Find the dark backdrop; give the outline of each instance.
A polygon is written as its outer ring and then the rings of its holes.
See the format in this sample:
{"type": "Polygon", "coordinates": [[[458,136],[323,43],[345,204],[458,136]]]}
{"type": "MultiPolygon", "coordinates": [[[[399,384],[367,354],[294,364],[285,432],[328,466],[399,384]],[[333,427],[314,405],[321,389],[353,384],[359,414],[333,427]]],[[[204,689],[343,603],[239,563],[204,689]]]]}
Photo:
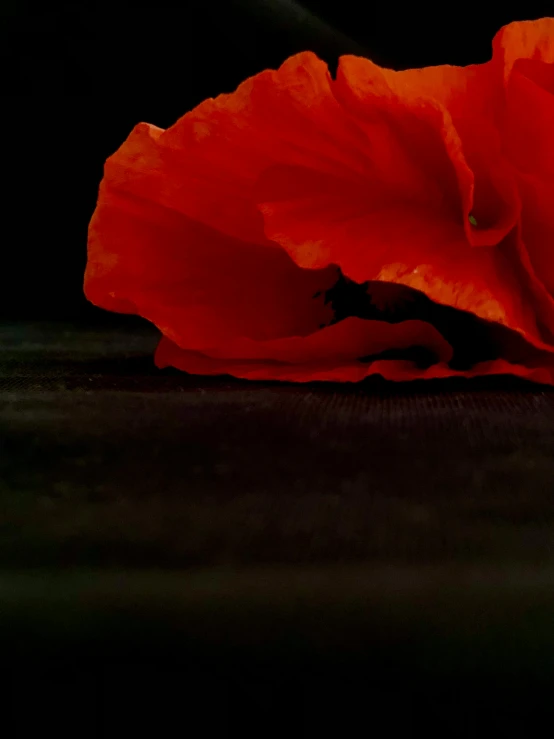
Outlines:
{"type": "Polygon", "coordinates": [[[190,0],[179,3],[80,2],[35,4],[4,0],[0,5],[2,69],[2,113],[0,127],[4,189],[2,216],[2,264],[0,288],[0,318],[41,318],[84,321],[111,320],[107,314],[89,305],[82,295],[82,277],[86,259],[86,230],[94,207],[104,159],[119,146],[136,123],[143,120],[165,127],[206,97],[232,90],[246,77],[279,64],[290,54],[310,48],[333,67],[342,53],[366,54],[379,64],[397,68],[445,63],[462,64],[485,61],[489,57],[491,38],[504,23],[554,14],[554,3],[522,2],[493,9],[466,3],[445,3],[433,12],[434,3],[415,3],[406,10],[400,2],[379,2],[306,0],[301,4],[288,0],[190,0]]]}

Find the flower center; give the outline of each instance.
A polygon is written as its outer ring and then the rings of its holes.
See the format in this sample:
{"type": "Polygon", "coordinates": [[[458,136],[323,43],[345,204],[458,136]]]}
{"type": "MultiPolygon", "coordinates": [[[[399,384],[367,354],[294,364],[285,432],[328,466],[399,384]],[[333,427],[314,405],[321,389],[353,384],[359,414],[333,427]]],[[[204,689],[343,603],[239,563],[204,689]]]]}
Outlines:
{"type": "Polygon", "coordinates": [[[472,226],[476,227],[477,225],[477,221],[474,216],[470,214],[468,218],[469,221],[472,226]]]}

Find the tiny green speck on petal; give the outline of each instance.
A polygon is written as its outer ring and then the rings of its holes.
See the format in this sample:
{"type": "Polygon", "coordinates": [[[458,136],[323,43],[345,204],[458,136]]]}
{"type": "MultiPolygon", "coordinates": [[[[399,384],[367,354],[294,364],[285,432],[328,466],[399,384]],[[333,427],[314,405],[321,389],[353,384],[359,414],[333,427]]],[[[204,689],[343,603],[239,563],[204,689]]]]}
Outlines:
{"type": "Polygon", "coordinates": [[[470,214],[469,217],[469,222],[470,222],[472,226],[477,226],[477,222],[474,216],[470,214]]]}

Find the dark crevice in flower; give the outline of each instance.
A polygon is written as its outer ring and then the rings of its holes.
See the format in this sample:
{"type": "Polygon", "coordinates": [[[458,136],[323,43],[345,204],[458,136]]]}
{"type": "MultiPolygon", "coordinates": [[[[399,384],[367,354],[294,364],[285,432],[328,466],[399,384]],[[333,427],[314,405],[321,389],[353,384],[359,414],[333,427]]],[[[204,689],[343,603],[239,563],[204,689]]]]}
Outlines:
{"type": "Polygon", "coordinates": [[[379,360],[400,360],[413,362],[418,369],[426,369],[437,363],[438,359],[436,353],[426,347],[420,346],[406,347],[408,348],[389,349],[378,354],[369,355],[359,358],[359,362],[368,363],[379,360]]]}
{"type": "MultiPolygon", "coordinates": [[[[349,317],[356,317],[368,320],[378,320],[395,323],[411,320],[421,320],[434,326],[451,345],[454,353],[449,365],[452,369],[460,371],[467,370],[477,363],[496,359],[501,356],[499,334],[512,333],[500,326],[496,326],[467,312],[433,302],[424,293],[402,285],[389,285],[389,300],[385,303],[375,298],[382,290],[383,283],[373,282],[356,283],[343,275],[339,269],[339,277],[334,286],[325,292],[325,304],[330,304],[334,314],[331,325],[349,317]]],[[[439,360],[427,347],[415,346],[406,349],[390,350],[377,356],[363,357],[359,361],[370,361],[378,358],[403,359],[414,361],[419,367],[427,367],[439,360]]]]}

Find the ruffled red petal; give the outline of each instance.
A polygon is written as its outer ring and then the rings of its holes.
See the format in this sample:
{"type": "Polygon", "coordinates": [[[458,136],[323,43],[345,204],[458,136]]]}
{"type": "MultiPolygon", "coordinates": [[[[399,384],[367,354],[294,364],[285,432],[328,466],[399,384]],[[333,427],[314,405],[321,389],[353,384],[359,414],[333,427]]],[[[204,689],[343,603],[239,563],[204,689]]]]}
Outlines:
{"type": "Polygon", "coordinates": [[[392,349],[400,350],[416,346],[426,348],[441,361],[449,362],[452,357],[452,348],[436,329],[428,323],[417,320],[411,320],[393,324],[383,321],[367,320],[351,317],[304,337],[296,336],[266,341],[253,341],[249,339],[236,340],[232,343],[223,342],[217,346],[204,350],[204,354],[223,360],[246,360],[255,359],[304,365],[338,363],[348,360],[356,360],[365,356],[380,354],[392,349]]]}
{"type": "Polygon", "coordinates": [[[527,24],[510,24],[495,37],[492,62],[470,67],[438,67],[402,72],[381,69],[364,58],[342,57],[335,82],[324,63],[308,52],[290,58],[276,71],[265,71],[242,84],[235,93],[207,100],[166,130],[139,123],[123,146],[108,160],[97,206],[90,228],[85,290],[91,301],[110,310],[139,313],[158,325],[164,336],[155,358],[159,366],[173,365],[187,371],[264,379],[357,381],[372,373],[396,380],[449,376],[509,373],[553,383],[554,321],[553,197],[554,57],[554,18],[527,24]],[[431,324],[416,320],[393,324],[350,317],[329,326],[334,310],[323,298],[338,278],[337,267],[355,282],[378,281],[415,288],[434,300],[511,330],[530,343],[528,355],[521,341],[502,338],[503,359],[480,363],[466,373],[455,372],[449,365],[453,349],[431,324]],[[370,359],[385,351],[424,346],[439,362],[424,371],[409,361],[370,359]]]}
{"type": "Polygon", "coordinates": [[[267,70],[243,82],[235,92],[207,100],[185,115],[158,137],[158,156],[163,157],[163,169],[170,180],[165,187],[179,188],[179,208],[189,216],[231,235],[264,243],[263,229],[252,226],[261,222],[253,192],[257,178],[267,167],[278,164],[298,165],[360,181],[367,175],[369,143],[363,133],[339,105],[331,91],[331,79],[327,66],[310,51],[291,56],[278,70],[267,70]]]}
{"type": "Polygon", "coordinates": [[[507,25],[500,29],[493,39],[493,59],[496,65],[500,68],[505,81],[509,80],[514,66],[520,59],[531,59],[550,63],[554,62],[554,18],[549,17],[531,21],[518,21],[507,25]]]}
{"type": "Polygon", "coordinates": [[[502,155],[499,136],[488,114],[493,110],[494,91],[490,70],[485,64],[466,67],[443,66],[397,72],[380,68],[367,59],[346,56],[341,58],[333,91],[344,107],[361,121],[371,139],[376,141],[375,156],[380,157],[392,147],[403,154],[386,168],[398,193],[409,161],[411,169],[409,196],[411,201],[422,202],[445,211],[444,194],[455,192],[456,207],[468,241],[473,246],[489,246],[500,242],[516,223],[519,212],[517,192],[510,170],[502,155]],[[381,142],[375,123],[384,120],[388,139],[381,142]],[[470,215],[478,222],[478,228],[472,228],[469,219],[470,215]]]}
{"type": "Polygon", "coordinates": [[[380,280],[402,284],[423,292],[433,301],[473,313],[484,320],[494,321],[519,332],[537,346],[544,346],[526,290],[520,279],[516,258],[513,233],[494,249],[473,249],[467,244],[462,224],[444,214],[409,203],[386,202],[384,197],[374,202],[362,191],[354,192],[341,182],[307,170],[280,167],[269,170],[261,182],[260,196],[266,200],[259,205],[264,216],[268,238],[278,241],[301,267],[321,268],[330,263],[338,264],[346,275],[355,281],[380,280]]]}
{"type": "Polygon", "coordinates": [[[522,203],[519,252],[520,262],[527,272],[528,281],[533,291],[538,319],[552,344],[554,340],[554,260],[552,246],[554,242],[554,218],[552,214],[554,199],[554,133],[554,18],[545,18],[536,21],[516,22],[501,29],[494,39],[492,66],[502,93],[501,103],[496,109],[496,119],[502,138],[504,152],[514,169],[522,203]]]}
{"type": "Polygon", "coordinates": [[[522,216],[522,236],[534,269],[551,295],[554,294],[554,76],[554,64],[547,64],[540,61],[522,60],[515,63],[506,86],[506,107],[503,122],[504,145],[511,161],[517,169],[519,186],[523,203],[522,216]]]}
{"type": "Polygon", "coordinates": [[[533,365],[514,364],[502,359],[480,363],[467,371],[453,371],[444,361],[425,369],[417,368],[413,362],[397,360],[377,360],[368,364],[362,364],[358,362],[338,362],[297,364],[238,359],[232,360],[215,358],[182,349],[164,337],[160,342],[155,357],[156,365],[161,368],[174,367],[192,374],[211,375],[227,375],[250,380],[276,380],[290,382],[359,382],[367,377],[378,375],[387,380],[401,382],[405,381],[459,377],[471,378],[490,375],[510,375],[528,379],[539,383],[554,384],[554,369],[548,361],[533,365]]]}
{"type": "Polygon", "coordinates": [[[109,310],[136,312],[155,323],[164,334],[181,346],[199,350],[236,339],[265,340],[310,334],[332,318],[332,311],[323,301],[314,299],[315,293],[329,288],[336,280],[336,267],[316,271],[300,269],[281,248],[260,246],[233,239],[154,202],[114,190],[105,182],[89,231],[89,255],[85,278],[85,293],[93,303],[109,310]]]}

